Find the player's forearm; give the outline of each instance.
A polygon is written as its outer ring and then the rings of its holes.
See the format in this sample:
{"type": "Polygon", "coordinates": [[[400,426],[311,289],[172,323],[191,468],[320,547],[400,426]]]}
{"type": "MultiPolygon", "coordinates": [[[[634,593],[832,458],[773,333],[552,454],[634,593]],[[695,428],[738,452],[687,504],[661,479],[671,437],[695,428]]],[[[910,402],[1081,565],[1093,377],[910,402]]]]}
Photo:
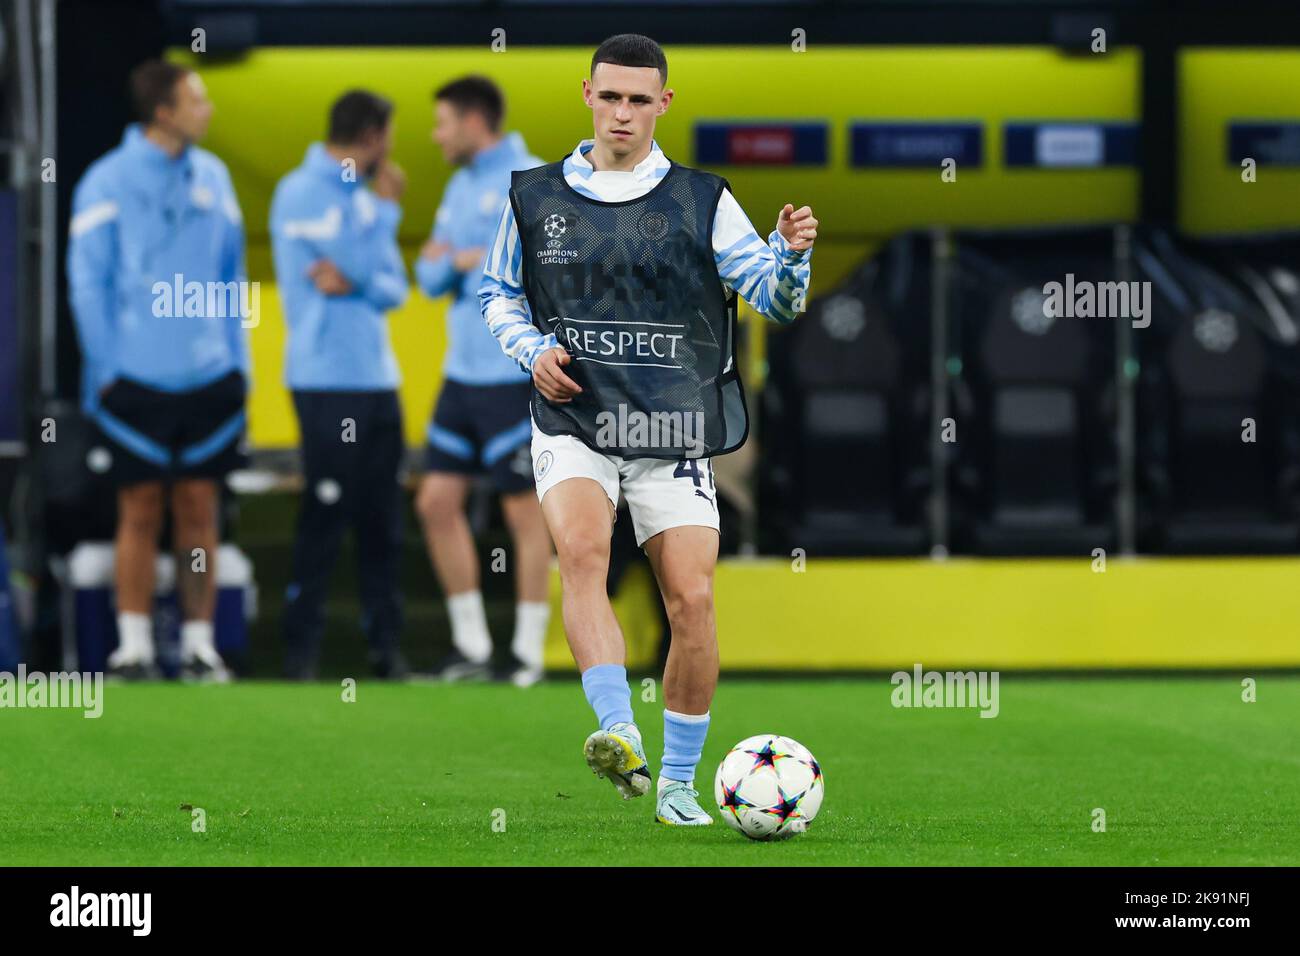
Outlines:
{"type": "Polygon", "coordinates": [[[793,322],[797,315],[804,310],[811,277],[811,249],[799,252],[790,249],[778,232],[774,231],[769,238],[769,245],[773,250],[776,265],[775,274],[775,287],[772,293],[772,309],[764,314],[782,324],[793,322]]]}
{"type": "Polygon", "coordinates": [[[396,245],[398,228],[401,218],[401,210],[397,203],[386,199],[375,199],[376,216],[374,221],[359,232],[343,233],[331,239],[317,243],[322,258],[329,259],[354,287],[365,286],[386,264],[390,246],[396,245]]]}
{"type": "Polygon", "coordinates": [[[394,242],[387,251],[387,256],[379,269],[368,278],[359,288],[366,301],[379,311],[388,311],[400,307],[405,301],[409,293],[409,285],[400,253],[394,242]]]}
{"type": "Polygon", "coordinates": [[[415,265],[416,279],[420,288],[428,298],[438,298],[453,291],[461,275],[453,268],[451,252],[447,252],[435,259],[419,258],[415,265]]]}
{"type": "Polygon", "coordinates": [[[557,345],[558,341],[554,335],[543,334],[531,323],[526,299],[522,295],[516,296],[502,289],[496,281],[486,276],[480,290],[481,310],[489,329],[496,338],[503,351],[526,371],[531,372],[533,363],[542,352],[557,345]]]}
{"type": "Polygon", "coordinates": [[[803,308],[811,276],[810,251],[799,252],[791,251],[777,231],[772,232],[767,246],[762,246],[755,235],[752,245],[735,251],[719,265],[724,278],[755,311],[781,324],[789,324],[803,308]]]}

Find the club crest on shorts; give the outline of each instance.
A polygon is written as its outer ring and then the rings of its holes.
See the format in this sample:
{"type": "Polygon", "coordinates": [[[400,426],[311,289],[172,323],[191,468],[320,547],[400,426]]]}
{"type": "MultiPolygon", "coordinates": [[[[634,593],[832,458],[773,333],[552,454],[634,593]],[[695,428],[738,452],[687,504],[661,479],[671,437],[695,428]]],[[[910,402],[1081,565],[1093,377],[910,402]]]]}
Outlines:
{"type": "Polygon", "coordinates": [[[553,463],[554,458],[553,453],[549,450],[545,450],[538,458],[535,467],[535,475],[537,480],[542,480],[549,471],[553,463]]]}

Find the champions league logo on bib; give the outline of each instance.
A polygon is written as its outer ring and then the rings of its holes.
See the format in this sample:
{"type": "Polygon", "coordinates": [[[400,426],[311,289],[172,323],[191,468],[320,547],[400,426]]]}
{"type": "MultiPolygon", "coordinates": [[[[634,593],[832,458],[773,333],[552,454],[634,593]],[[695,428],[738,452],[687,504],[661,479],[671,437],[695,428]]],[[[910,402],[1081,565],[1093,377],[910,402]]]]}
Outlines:
{"type": "Polygon", "coordinates": [[[559,214],[551,214],[543,221],[542,232],[547,238],[546,248],[537,250],[536,257],[539,263],[549,265],[571,263],[578,255],[577,250],[563,248],[566,234],[570,231],[570,218],[559,214]]]}

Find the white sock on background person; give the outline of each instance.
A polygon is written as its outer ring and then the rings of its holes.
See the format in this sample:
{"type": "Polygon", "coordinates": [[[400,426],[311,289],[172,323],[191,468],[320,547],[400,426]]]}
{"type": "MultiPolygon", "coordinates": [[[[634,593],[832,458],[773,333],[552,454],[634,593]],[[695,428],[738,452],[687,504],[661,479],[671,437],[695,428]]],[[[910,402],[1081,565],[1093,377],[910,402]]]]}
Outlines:
{"type": "Polygon", "coordinates": [[[125,661],[153,662],[155,655],[152,630],[152,618],[147,614],[124,612],[117,614],[118,646],[111,656],[113,663],[125,661]]]}
{"type": "Polygon", "coordinates": [[[214,641],[214,627],[211,621],[184,621],[181,627],[181,656],[183,661],[197,660],[209,662],[217,657],[214,641]]]}
{"type": "Polygon", "coordinates": [[[481,591],[473,590],[449,596],[446,601],[451,624],[453,645],[463,656],[476,663],[486,663],[490,657],[492,645],[481,591]]]}
{"type": "Polygon", "coordinates": [[[542,670],[543,664],[545,638],[550,615],[550,602],[519,602],[516,606],[515,628],[512,643],[512,652],[530,670],[542,670]]]}

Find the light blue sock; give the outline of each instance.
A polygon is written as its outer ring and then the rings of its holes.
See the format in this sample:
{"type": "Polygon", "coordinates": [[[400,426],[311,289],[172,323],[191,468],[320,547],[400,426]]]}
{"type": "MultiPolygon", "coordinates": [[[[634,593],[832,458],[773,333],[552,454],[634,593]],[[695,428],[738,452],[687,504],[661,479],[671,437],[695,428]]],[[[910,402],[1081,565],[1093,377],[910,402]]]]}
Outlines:
{"type": "Polygon", "coordinates": [[[631,693],[624,666],[615,664],[604,664],[591,667],[581,677],[585,694],[596,715],[601,729],[607,730],[614,724],[622,722],[632,723],[634,718],[631,703],[631,693]]]}
{"type": "Polygon", "coordinates": [[[709,714],[697,715],[681,714],[664,709],[664,737],[665,747],[660,778],[681,781],[692,781],[701,757],[709,726],[709,714]]]}

